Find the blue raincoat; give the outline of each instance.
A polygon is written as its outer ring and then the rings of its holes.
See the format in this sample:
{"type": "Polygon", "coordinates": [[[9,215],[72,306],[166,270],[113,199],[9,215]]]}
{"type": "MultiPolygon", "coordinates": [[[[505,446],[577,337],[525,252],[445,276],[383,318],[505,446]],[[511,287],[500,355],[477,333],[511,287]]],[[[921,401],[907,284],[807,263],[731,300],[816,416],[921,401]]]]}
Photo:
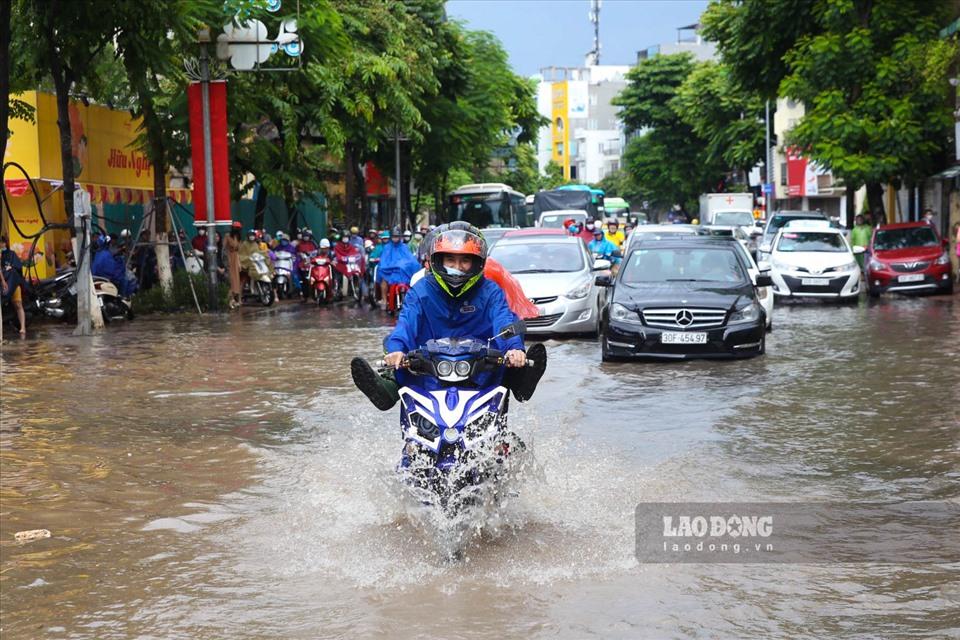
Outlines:
{"type": "Polygon", "coordinates": [[[380,257],[380,264],[377,274],[377,283],[384,281],[391,285],[396,284],[407,284],[415,273],[421,268],[415,257],[403,243],[390,240],[384,247],[380,257]]]}
{"type": "MultiPolygon", "coordinates": [[[[502,289],[492,281],[482,278],[461,297],[454,298],[442,290],[434,277],[428,276],[417,282],[406,295],[397,324],[393,332],[383,341],[386,352],[408,352],[426,345],[427,340],[447,337],[470,338],[486,340],[503,330],[508,325],[517,321],[517,317],[510,309],[502,289]]],[[[437,381],[424,377],[414,376],[401,369],[396,374],[397,382],[402,385],[411,384],[426,385],[428,389],[435,387],[437,381]]],[[[508,338],[498,338],[492,344],[499,350],[524,349],[523,339],[519,335],[508,338]]],[[[475,381],[481,386],[490,386],[499,383],[503,371],[478,375],[475,381]]]]}

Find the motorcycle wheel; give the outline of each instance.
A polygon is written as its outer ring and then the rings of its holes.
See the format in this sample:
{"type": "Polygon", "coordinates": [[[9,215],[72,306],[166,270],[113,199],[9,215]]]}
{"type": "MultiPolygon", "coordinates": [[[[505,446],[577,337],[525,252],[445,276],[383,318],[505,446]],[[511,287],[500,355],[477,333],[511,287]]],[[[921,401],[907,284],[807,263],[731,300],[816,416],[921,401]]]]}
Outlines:
{"type": "Polygon", "coordinates": [[[351,285],[353,288],[353,297],[358,305],[362,303],[362,287],[361,289],[360,279],[358,275],[354,275],[351,279],[351,285]]]}
{"type": "Polygon", "coordinates": [[[268,283],[261,281],[257,281],[258,291],[258,296],[260,301],[263,306],[268,307],[273,303],[273,294],[272,287],[268,283]]]}

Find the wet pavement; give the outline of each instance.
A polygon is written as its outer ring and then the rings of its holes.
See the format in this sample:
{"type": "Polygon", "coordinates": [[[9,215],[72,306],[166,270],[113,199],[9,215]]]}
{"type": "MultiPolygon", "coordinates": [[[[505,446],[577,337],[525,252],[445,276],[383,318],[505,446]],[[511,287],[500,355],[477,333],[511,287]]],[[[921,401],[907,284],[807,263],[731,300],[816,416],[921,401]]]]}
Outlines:
{"type": "Polygon", "coordinates": [[[515,497],[455,563],[440,555],[427,532],[414,526],[391,488],[400,443],[395,413],[378,413],[351,385],[347,362],[356,354],[376,357],[388,328],[384,317],[350,308],[246,310],[241,316],[138,319],[90,339],[73,338],[67,327],[51,325],[3,344],[0,447],[0,635],[6,640],[21,638],[620,637],[957,637],[960,633],[960,565],[671,565],[639,564],[634,555],[634,509],[639,502],[949,500],[960,499],[960,297],[862,299],[859,305],[790,304],[777,307],[766,356],[746,361],[600,364],[599,344],[590,340],[547,341],[549,368],[533,401],[513,407],[511,422],[535,457],[515,497]],[[49,528],[52,538],[17,545],[15,531],[49,528]]]}

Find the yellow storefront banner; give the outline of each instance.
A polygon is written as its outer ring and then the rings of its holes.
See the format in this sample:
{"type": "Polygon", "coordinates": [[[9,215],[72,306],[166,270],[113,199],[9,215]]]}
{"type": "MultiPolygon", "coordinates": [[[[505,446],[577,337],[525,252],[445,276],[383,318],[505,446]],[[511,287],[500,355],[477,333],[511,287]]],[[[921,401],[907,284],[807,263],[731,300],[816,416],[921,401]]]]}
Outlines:
{"type": "MultiPolygon", "coordinates": [[[[106,203],[145,204],[153,197],[154,170],[146,155],[135,148],[141,120],[132,118],[128,112],[71,100],[69,104],[69,119],[72,137],[71,159],[78,187],[89,191],[92,202],[99,205],[106,203]]],[[[66,217],[61,194],[55,192],[63,177],[55,95],[39,92],[28,92],[15,96],[35,108],[35,122],[14,119],[10,121],[11,134],[3,162],[15,161],[23,167],[27,176],[11,167],[4,176],[11,212],[17,224],[12,224],[7,211],[3,212],[3,232],[9,234],[11,247],[25,260],[29,259],[33,236],[39,232],[43,223],[25,177],[31,178],[43,204],[43,215],[48,222],[65,223],[66,217]]],[[[69,234],[65,231],[46,232],[37,242],[33,259],[37,269],[28,275],[41,278],[51,276],[56,265],[62,263],[69,248],[69,234]]],[[[174,189],[167,193],[179,202],[190,202],[190,190],[174,189]]]]}

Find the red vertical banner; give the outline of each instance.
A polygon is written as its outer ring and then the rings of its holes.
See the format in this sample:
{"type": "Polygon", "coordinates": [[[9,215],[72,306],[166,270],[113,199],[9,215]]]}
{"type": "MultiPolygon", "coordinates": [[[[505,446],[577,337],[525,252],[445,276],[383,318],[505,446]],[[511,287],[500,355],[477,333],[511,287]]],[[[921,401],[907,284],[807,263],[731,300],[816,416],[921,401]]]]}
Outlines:
{"type": "MultiPolygon", "coordinates": [[[[224,81],[209,82],[210,128],[214,191],[213,199],[216,222],[231,222],[227,132],[226,85],[224,81]]],[[[193,195],[195,222],[207,223],[207,203],[203,134],[202,88],[200,82],[190,83],[188,90],[188,101],[190,120],[191,153],[193,173],[193,195]]]]}
{"type": "Polygon", "coordinates": [[[798,149],[794,147],[789,147],[786,149],[787,159],[787,175],[788,197],[801,197],[805,195],[805,179],[807,159],[803,157],[798,149]]]}

